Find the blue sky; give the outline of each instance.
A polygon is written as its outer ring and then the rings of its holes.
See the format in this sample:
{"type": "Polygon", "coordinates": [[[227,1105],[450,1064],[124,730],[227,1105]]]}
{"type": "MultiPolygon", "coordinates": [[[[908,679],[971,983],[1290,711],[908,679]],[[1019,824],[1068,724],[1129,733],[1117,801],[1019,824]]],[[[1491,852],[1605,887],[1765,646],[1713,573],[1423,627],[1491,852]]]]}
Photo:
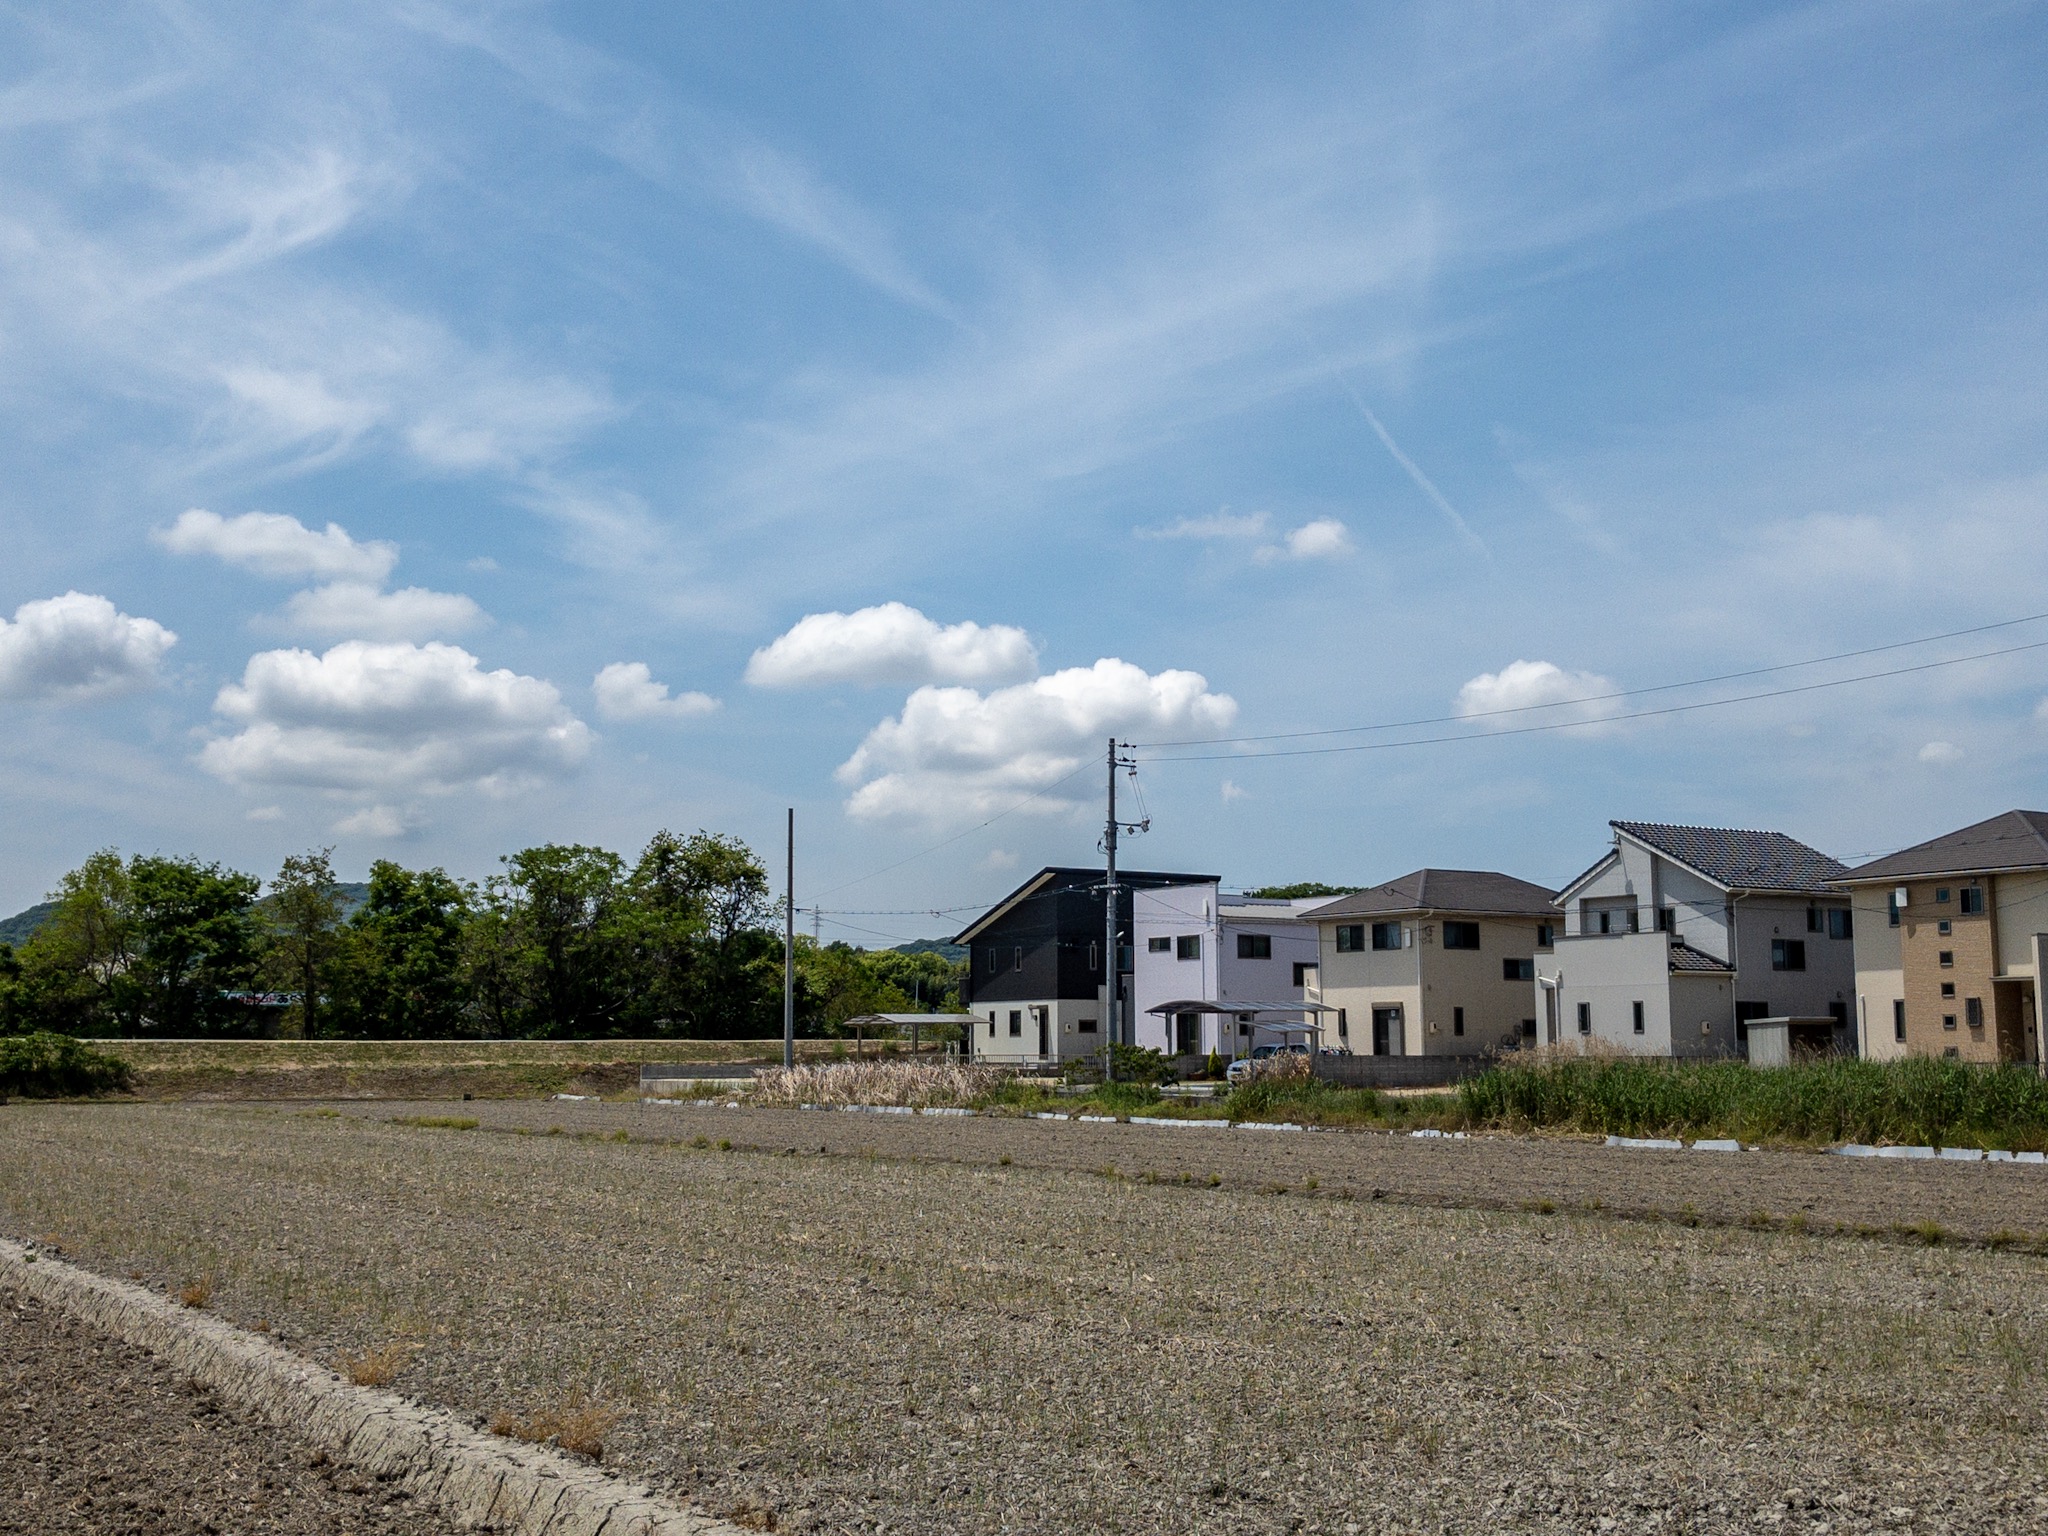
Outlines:
{"type": "MultiPolygon", "coordinates": [[[[1476,715],[1453,744],[1320,756],[1148,764],[1140,777],[1154,829],[1126,858],[1255,882],[1381,880],[1429,862],[1561,882],[1597,856],[1609,816],[1777,827],[1843,856],[1884,851],[2011,806],[2048,804],[2048,650],[1638,724],[1577,698],[1883,644],[2048,610],[2047,26],[2039,6],[1338,7],[418,5],[16,7],[0,25],[0,804],[0,908],[28,904],[94,847],[203,853],[266,874],[290,851],[332,843],[346,875],[382,856],[480,878],[504,851],[551,838],[636,850],[657,827],[722,829],[772,849],[792,803],[802,832],[798,894],[857,942],[942,932],[914,914],[993,898],[1036,864],[1095,858],[1100,740],[1253,735],[1537,705],[1583,728],[1511,737],[1476,715]]],[[[2048,638],[2045,624],[1790,676],[1792,683],[2048,638]]]]}

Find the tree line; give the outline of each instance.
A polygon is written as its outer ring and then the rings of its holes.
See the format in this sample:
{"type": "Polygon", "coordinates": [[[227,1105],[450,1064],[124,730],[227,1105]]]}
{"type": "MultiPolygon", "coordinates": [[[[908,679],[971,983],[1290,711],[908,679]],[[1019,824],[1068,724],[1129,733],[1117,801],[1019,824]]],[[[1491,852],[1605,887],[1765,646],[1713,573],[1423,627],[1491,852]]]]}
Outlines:
{"type": "MultiPolygon", "coordinates": [[[[686,838],[661,831],[631,864],[604,848],[549,843],[502,857],[500,872],[477,883],[380,859],[353,908],[324,848],[287,858],[267,889],[257,877],[198,859],[99,851],[66,876],[50,897],[55,909],[18,948],[0,944],[0,1032],[52,1031],[85,1036],[269,1035],[372,1038],[673,1036],[764,1039],[782,1033],[783,939],[766,869],[742,840],[702,831],[686,838]]],[[[862,1013],[947,1011],[957,1006],[962,967],[939,954],[868,951],[798,938],[796,1005],[799,1031],[828,1034],[862,1013]]]]}

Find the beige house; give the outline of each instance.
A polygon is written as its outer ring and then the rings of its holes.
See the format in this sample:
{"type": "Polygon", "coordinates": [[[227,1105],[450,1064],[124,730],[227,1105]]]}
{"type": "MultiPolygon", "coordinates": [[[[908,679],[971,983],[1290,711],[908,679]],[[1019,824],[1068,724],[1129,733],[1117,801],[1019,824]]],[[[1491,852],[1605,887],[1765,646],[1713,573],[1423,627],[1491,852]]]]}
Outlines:
{"type": "Polygon", "coordinates": [[[1530,1008],[1537,952],[1548,946],[1557,914],[1548,889],[1498,872],[1424,868],[1383,885],[1318,906],[1308,917],[1317,925],[1319,964],[1310,999],[1336,1011],[1322,1014],[1323,1046],[1378,1055],[1477,1055],[1533,1036],[1530,1008]]]}
{"type": "Polygon", "coordinates": [[[1978,1062],[2042,1061],[2040,986],[2048,943],[2048,812],[2014,810],[1858,867],[1836,883],[1850,891],[1855,913],[1856,991],[1861,1052],[1875,1060],[1928,1054],[1978,1062]]]}

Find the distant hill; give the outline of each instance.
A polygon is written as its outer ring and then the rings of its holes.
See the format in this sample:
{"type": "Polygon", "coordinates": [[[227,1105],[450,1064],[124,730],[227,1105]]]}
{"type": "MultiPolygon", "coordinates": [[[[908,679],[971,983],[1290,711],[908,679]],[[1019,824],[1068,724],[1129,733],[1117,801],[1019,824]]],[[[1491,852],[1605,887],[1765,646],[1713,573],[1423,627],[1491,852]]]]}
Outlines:
{"type": "Polygon", "coordinates": [[[0,921],[0,943],[18,946],[23,943],[46,921],[54,914],[57,905],[52,902],[42,902],[12,916],[0,921]]]}
{"type": "MultiPolygon", "coordinates": [[[[57,903],[45,901],[0,921],[0,942],[18,947],[26,942],[57,911],[57,903]]],[[[342,900],[344,918],[352,914],[367,898],[369,887],[365,882],[338,882],[336,888],[342,900]]],[[[259,910],[266,908],[271,898],[265,897],[257,903],[259,910]]]]}
{"type": "Polygon", "coordinates": [[[968,947],[937,940],[919,940],[893,946],[891,952],[913,955],[929,953],[936,954],[951,962],[961,961],[968,955],[968,947]]]}

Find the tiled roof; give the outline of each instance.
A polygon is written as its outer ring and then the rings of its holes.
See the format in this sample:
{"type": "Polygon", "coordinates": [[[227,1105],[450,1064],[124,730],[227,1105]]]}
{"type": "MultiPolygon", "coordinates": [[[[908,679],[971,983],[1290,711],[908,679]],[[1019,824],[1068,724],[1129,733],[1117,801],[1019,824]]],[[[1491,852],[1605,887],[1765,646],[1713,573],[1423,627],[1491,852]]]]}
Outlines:
{"type": "Polygon", "coordinates": [[[1318,922],[1347,917],[1423,911],[1463,912],[1552,917],[1556,912],[1549,889],[1499,872],[1443,869],[1423,869],[1350,896],[1338,898],[1313,910],[1312,916],[1318,922]]]}
{"type": "Polygon", "coordinates": [[[1670,946],[1670,969],[1674,972],[1729,972],[1732,968],[1718,958],[1675,939],[1670,946]]]}
{"type": "Polygon", "coordinates": [[[1780,832],[1684,826],[1615,820],[1609,823],[1617,831],[1669,857],[1726,889],[1828,894],[1831,882],[1848,873],[1846,865],[1780,832]]]}
{"type": "Polygon", "coordinates": [[[1876,860],[1848,873],[1856,881],[1942,874],[1982,873],[2048,867],[2048,812],[2013,810],[1876,860]]]}

